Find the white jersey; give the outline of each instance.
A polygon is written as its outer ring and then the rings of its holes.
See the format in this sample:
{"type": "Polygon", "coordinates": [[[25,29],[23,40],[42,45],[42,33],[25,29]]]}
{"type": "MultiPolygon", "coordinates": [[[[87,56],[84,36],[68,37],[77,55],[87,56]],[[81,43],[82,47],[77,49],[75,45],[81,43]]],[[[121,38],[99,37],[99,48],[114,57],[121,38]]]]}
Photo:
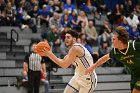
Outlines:
{"type": "MultiPolygon", "coordinates": [[[[76,44],[73,45],[75,46],[79,46],[83,48],[84,50],[84,55],[81,57],[77,57],[75,61],[76,64],[75,75],[78,76],[82,77],[86,75],[85,74],[86,69],[92,65],[93,65],[94,62],[92,57],[89,51],[81,44],[76,43],[76,44]]],[[[95,74],[95,72],[92,73],[95,74]]]]}
{"type": "Polygon", "coordinates": [[[84,49],[84,53],[82,57],[77,57],[75,61],[76,66],[75,70],[75,74],[70,81],[65,89],[63,93],[93,93],[93,91],[95,88],[97,84],[97,76],[95,72],[94,72],[90,75],[85,75],[85,73],[86,69],[92,65],[93,65],[93,59],[90,53],[89,52],[83,45],[77,43],[75,44],[74,45],[74,46],[78,46],[84,49]]]}

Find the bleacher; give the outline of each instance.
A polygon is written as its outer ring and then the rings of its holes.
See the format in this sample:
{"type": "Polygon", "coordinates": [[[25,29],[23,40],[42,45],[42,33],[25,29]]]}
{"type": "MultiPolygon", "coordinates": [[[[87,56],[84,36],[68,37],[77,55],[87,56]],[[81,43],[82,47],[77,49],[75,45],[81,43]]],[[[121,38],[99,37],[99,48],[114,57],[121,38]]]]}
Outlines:
{"type": "MultiPolygon", "coordinates": [[[[22,30],[17,27],[6,27],[2,26],[4,27],[0,27],[0,47],[1,45],[0,52],[0,93],[26,93],[26,89],[24,87],[20,87],[20,89],[19,90],[16,86],[17,81],[16,77],[19,76],[21,76],[22,67],[24,58],[26,53],[29,52],[29,46],[31,42],[32,38],[36,38],[41,39],[41,32],[39,29],[38,33],[31,33],[33,32],[29,29],[22,30]],[[18,32],[19,36],[19,38],[18,42],[13,42],[13,48],[11,53],[10,50],[10,32],[13,28],[18,32]]],[[[123,67],[101,67],[96,70],[98,77],[98,83],[95,93],[130,93],[130,75],[122,73],[124,69],[123,67]]],[[[65,87],[70,79],[73,75],[74,73],[74,69],[70,68],[66,69],[58,68],[58,71],[56,72],[50,72],[50,93],[62,93],[65,87]]],[[[41,85],[40,93],[44,93],[44,87],[41,85]]],[[[100,27],[101,21],[96,21],[96,25],[99,25],[96,27],[100,27]]],[[[13,36],[16,38],[16,35],[13,36]]]]}

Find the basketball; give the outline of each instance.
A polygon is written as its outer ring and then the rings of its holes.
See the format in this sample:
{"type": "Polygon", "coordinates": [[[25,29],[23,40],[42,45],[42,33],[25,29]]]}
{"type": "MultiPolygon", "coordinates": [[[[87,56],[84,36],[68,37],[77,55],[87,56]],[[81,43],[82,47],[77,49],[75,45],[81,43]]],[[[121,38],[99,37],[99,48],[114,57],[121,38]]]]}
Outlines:
{"type": "Polygon", "coordinates": [[[44,49],[49,51],[51,48],[47,41],[43,41],[39,42],[36,46],[35,50],[39,55],[44,56],[45,56],[45,53],[41,51],[44,49]]]}

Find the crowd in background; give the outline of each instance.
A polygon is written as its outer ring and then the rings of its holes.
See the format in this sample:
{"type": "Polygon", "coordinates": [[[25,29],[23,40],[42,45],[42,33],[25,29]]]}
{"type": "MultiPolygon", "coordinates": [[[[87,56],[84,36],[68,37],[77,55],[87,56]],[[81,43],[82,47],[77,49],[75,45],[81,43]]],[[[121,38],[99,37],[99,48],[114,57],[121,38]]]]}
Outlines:
{"type": "Polygon", "coordinates": [[[94,59],[97,59],[97,56],[100,57],[109,52],[111,48],[112,44],[111,43],[111,38],[114,27],[119,25],[124,26],[127,30],[128,31],[130,40],[139,39],[140,37],[140,0],[87,0],[0,0],[0,26],[18,26],[22,29],[29,28],[31,28],[33,33],[37,33],[37,29],[42,27],[42,24],[45,24],[46,30],[41,35],[42,39],[47,39],[51,46],[53,46],[53,51],[61,54],[60,57],[62,57],[66,55],[68,50],[64,43],[65,34],[69,29],[73,29],[79,33],[79,42],[85,45],[85,46],[90,52],[93,55],[94,59]],[[103,23],[101,27],[97,29],[96,26],[94,17],[100,15],[104,15],[108,18],[103,23]],[[93,46],[98,46],[99,48],[98,54],[95,54],[93,46]],[[95,16],[91,19],[86,15],[90,15],[95,16]]]}

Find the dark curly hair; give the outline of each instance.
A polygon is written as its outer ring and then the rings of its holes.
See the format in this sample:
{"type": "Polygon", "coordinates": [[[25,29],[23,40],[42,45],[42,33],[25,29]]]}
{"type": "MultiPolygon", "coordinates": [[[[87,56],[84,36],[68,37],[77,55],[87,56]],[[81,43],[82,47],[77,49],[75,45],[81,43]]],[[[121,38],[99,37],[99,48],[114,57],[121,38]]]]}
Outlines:
{"type": "Polygon", "coordinates": [[[73,30],[70,30],[65,33],[68,34],[69,34],[73,37],[77,39],[78,37],[79,39],[79,35],[77,31],[73,30]]]}

